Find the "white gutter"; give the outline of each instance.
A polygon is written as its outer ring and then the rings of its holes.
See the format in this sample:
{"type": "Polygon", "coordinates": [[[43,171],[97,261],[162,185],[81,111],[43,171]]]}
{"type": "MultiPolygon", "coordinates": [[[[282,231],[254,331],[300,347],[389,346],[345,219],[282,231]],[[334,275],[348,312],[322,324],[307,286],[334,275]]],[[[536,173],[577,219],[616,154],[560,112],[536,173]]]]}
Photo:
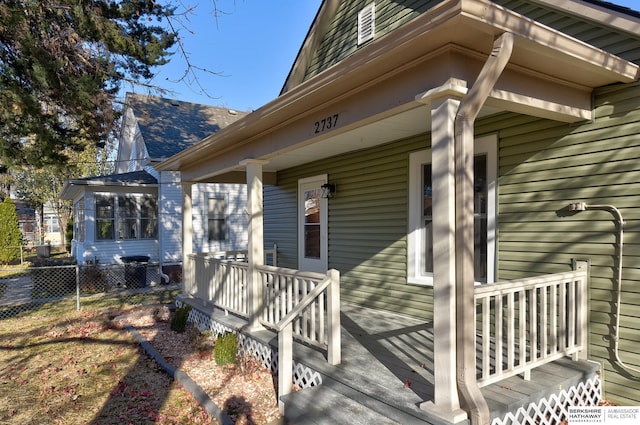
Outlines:
{"type": "Polygon", "coordinates": [[[474,226],[473,162],[474,158],[474,123],[482,107],[510,59],[513,50],[514,38],[513,33],[505,32],[494,41],[492,52],[467,95],[461,102],[454,121],[455,137],[455,170],[456,182],[455,187],[456,223],[456,282],[457,338],[457,385],[465,408],[469,413],[471,424],[490,424],[490,411],[477,383],[476,376],[476,350],[475,331],[474,270],[473,246],[474,226]]]}

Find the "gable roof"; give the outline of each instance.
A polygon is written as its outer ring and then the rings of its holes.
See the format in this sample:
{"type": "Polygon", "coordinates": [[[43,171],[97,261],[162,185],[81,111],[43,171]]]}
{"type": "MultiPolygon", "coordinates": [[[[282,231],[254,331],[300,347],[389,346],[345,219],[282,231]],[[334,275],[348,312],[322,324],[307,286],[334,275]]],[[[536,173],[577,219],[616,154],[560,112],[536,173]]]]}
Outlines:
{"type": "MultiPolygon", "coordinates": [[[[640,65],[640,12],[602,0],[492,0],[492,2],[608,52],[640,65]],[[598,40],[593,40],[593,33],[606,32],[609,37],[603,41],[607,45],[598,45],[598,40]],[[620,51],[609,50],[614,46],[623,46],[620,51]]],[[[342,61],[367,45],[358,46],[355,32],[355,19],[359,10],[370,2],[361,0],[323,0],[323,1],[286,79],[280,94],[284,94],[309,79],[342,61]],[[347,27],[351,33],[340,32],[347,27]],[[349,22],[353,21],[351,25],[344,25],[345,20],[349,22]]],[[[411,1],[378,1],[380,10],[376,25],[376,38],[380,38],[446,0],[413,0],[411,1]]]]}
{"type": "MultiPolygon", "coordinates": [[[[305,163],[428,132],[431,125],[427,103],[423,95],[436,89],[445,91],[449,80],[472,82],[489,55],[496,37],[506,32],[515,34],[514,50],[507,67],[486,103],[486,114],[509,111],[565,122],[577,122],[592,117],[591,93],[594,88],[617,83],[629,83],[639,80],[640,67],[628,60],[576,38],[498,4],[498,0],[445,0],[398,27],[391,33],[375,39],[326,69],[291,86],[275,99],[236,123],[158,165],[158,171],[181,171],[183,180],[195,182],[214,182],[243,177],[248,159],[268,161],[263,170],[265,178],[281,170],[305,163]],[[339,120],[323,129],[320,122],[339,116],[339,120]]],[[[633,44],[640,41],[640,29],[627,37],[633,44]]],[[[622,17],[624,23],[633,28],[640,20],[622,17]]],[[[578,0],[558,0],[564,2],[585,7],[585,3],[578,0]]],[[[388,2],[398,6],[398,0],[388,2]]]]}
{"type": "Polygon", "coordinates": [[[245,116],[248,113],[222,107],[211,106],[164,98],[132,93],[126,95],[125,108],[130,108],[136,121],[149,155],[152,160],[167,158],[193,145],[203,139],[245,116]]]}
{"type": "Polygon", "coordinates": [[[71,200],[75,198],[82,187],[145,187],[143,186],[152,187],[157,186],[158,182],[156,178],[146,171],[142,170],[127,173],[115,174],[74,179],[70,179],[66,181],[61,192],[60,198],[71,200]]]}

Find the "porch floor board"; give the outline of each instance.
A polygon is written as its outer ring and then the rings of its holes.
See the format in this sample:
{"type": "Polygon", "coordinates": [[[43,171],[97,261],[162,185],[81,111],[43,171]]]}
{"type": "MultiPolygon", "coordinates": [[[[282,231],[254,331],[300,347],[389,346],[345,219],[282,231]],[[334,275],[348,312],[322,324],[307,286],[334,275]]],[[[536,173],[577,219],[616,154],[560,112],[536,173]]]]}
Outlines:
{"type": "MultiPolygon", "coordinates": [[[[299,425],[310,424],[359,423],[355,416],[368,419],[364,423],[387,423],[444,425],[449,423],[419,408],[421,402],[433,400],[433,336],[431,323],[414,318],[384,311],[365,308],[341,302],[342,348],[342,364],[335,366],[327,365],[324,353],[301,344],[294,344],[294,359],[320,373],[323,380],[322,385],[293,393],[285,398],[288,423],[299,425]]],[[[501,417],[514,410],[591,378],[598,369],[593,362],[577,361],[565,358],[535,369],[531,373],[531,381],[526,381],[517,375],[481,389],[490,408],[492,418],[501,417]]],[[[217,321],[237,330],[247,323],[235,317],[202,305],[198,299],[182,298],[188,303],[212,316],[217,321]]],[[[269,330],[253,334],[246,332],[258,340],[277,349],[277,337],[269,330]]]]}

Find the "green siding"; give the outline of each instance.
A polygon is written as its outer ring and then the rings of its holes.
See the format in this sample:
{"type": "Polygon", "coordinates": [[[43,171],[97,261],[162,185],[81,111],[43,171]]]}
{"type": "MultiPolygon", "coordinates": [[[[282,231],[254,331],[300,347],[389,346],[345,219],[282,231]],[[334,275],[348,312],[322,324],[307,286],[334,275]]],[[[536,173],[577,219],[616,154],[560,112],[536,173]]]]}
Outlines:
{"type": "MultiPolygon", "coordinates": [[[[612,204],[619,208],[625,219],[625,233],[620,355],[627,364],[640,368],[640,240],[640,107],[638,103],[640,88],[636,85],[616,85],[595,92],[595,119],[590,122],[572,125],[510,113],[501,114],[478,120],[475,134],[499,134],[497,280],[505,280],[570,270],[572,259],[588,259],[591,265],[589,286],[589,356],[604,366],[605,397],[617,403],[640,405],[640,395],[636,381],[621,373],[613,361],[608,337],[612,328],[616,245],[616,228],[612,215],[602,211],[588,211],[572,214],[566,209],[569,203],[579,200],[592,204],[612,204]]],[[[406,284],[407,177],[409,152],[424,148],[429,144],[428,136],[395,142],[380,147],[304,165],[278,173],[278,186],[265,188],[265,240],[267,245],[278,243],[279,265],[297,268],[297,239],[296,196],[298,179],[326,173],[337,186],[337,195],[329,201],[329,266],[340,270],[342,277],[342,297],[346,301],[432,319],[432,289],[406,284]]],[[[498,4],[630,61],[640,63],[640,39],[622,31],[526,0],[495,0],[498,4]]],[[[305,81],[369,45],[357,46],[357,14],[370,0],[341,1],[334,18],[306,72],[305,81]]],[[[395,1],[380,0],[376,2],[376,40],[438,4],[440,0],[395,1]]]]}
{"type": "Polygon", "coordinates": [[[577,17],[566,12],[527,0],[495,0],[493,2],[523,15],[601,49],[607,51],[627,60],[640,63],[640,42],[637,37],[633,38],[627,33],[608,26],[604,23],[577,17]]]}
{"type": "MultiPolygon", "coordinates": [[[[505,280],[570,270],[572,259],[588,259],[591,265],[589,286],[589,356],[603,365],[605,372],[605,398],[621,404],[640,404],[637,383],[617,370],[609,351],[609,331],[612,326],[616,245],[616,229],[612,215],[602,211],[588,211],[572,214],[566,210],[569,203],[580,200],[592,204],[612,204],[619,208],[625,219],[625,231],[621,333],[621,357],[629,365],[640,368],[640,343],[637,338],[640,320],[640,138],[637,134],[640,127],[640,85],[619,85],[598,90],[595,96],[595,120],[573,125],[509,113],[501,114],[479,120],[475,128],[478,135],[499,134],[497,279],[505,280]]],[[[280,172],[277,187],[267,187],[265,198],[266,245],[276,242],[279,248],[279,265],[297,268],[296,196],[298,179],[326,173],[337,186],[336,196],[329,201],[329,266],[340,270],[342,277],[342,296],[345,301],[432,319],[432,288],[406,284],[407,178],[409,153],[429,146],[428,136],[422,136],[316,162],[280,172]]]]}
{"type": "Polygon", "coordinates": [[[584,201],[590,204],[612,204],[620,210],[625,220],[620,355],[624,362],[633,367],[640,368],[640,343],[638,336],[640,325],[640,166],[640,106],[637,100],[640,95],[640,85],[617,85],[597,90],[595,94],[595,120],[577,126],[512,114],[501,114],[480,121],[475,129],[479,134],[499,132],[498,235],[498,279],[503,280],[569,270],[573,259],[587,259],[591,261],[590,276],[589,356],[604,366],[605,398],[621,404],[640,405],[640,393],[637,389],[637,382],[617,370],[610,350],[610,331],[614,324],[613,306],[616,269],[616,248],[617,232],[613,216],[609,212],[593,210],[572,214],[565,209],[572,201],[584,201]]]}
{"type": "Polygon", "coordinates": [[[339,270],[341,274],[341,293],[343,300],[369,307],[389,310],[428,319],[432,319],[432,288],[407,284],[406,269],[407,242],[408,162],[410,152],[428,147],[429,142],[427,136],[423,136],[308,164],[278,173],[278,188],[268,188],[265,197],[265,239],[268,245],[273,242],[278,243],[279,264],[286,267],[297,268],[296,197],[298,179],[325,173],[329,175],[329,180],[337,185],[337,193],[329,202],[329,267],[339,270]]]}
{"type": "MultiPolygon", "coordinates": [[[[374,39],[360,46],[357,45],[357,18],[359,11],[375,0],[352,0],[340,2],[337,11],[314,56],[306,71],[305,80],[309,79],[353,54],[359,49],[384,36],[421,14],[439,4],[443,0],[408,0],[404,1],[376,0],[376,33],[374,39]]],[[[599,22],[587,20],[553,8],[525,0],[494,0],[495,3],[574,37],[580,40],[630,61],[640,63],[640,39],[599,22]]]]}
{"type": "MultiPolygon", "coordinates": [[[[334,18],[327,31],[308,68],[304,80],[308,79],[343,60],[354,53],[360,48],[367,46],[371,41],[357,46],[357,21],[358,13],[366,6],[375,0],[341,1],[334,18]]],[[[441,2],[441,0],[414,0],[402,2],[387,0],[377,0],[376,5],[376,15],[375,20],[376,30],[374,40],[383,36],[441,2]]]]}

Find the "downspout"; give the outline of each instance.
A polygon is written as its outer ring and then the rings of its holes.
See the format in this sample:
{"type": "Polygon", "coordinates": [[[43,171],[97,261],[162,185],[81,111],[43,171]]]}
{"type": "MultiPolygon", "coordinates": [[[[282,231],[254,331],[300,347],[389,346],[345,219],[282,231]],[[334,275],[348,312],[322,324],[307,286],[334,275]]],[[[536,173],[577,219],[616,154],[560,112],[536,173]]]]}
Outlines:
{"type": "Polygon", "coordinates": [[[622,283],[623,255],[623,233],[624,221],[621,213],[615,206],[606,204],[587,204],[584,202],[576,202],[569,205],[570,211],[574,211],[597,210],[606,211],[612,214],[616,220],[618,230],[617,247],[617,268],[614,282],[616,290],[616,304],[615,325],[614,332],[612,336],[614,346],[613,348],[615,360],[619,365],[623,369],[630,373],[640,373],[640,369],[632,367],[624,363],[620,357],[619,350],[620,328],[621,303],[622,283]]]}
{"type": "Polygon", "coordinates": [[[482,107],[510,59],[513,49],[514,37],[512,33],[502,33],[494,42],[492,52],[467,95],[461,102],[454,122],[455,136],[454,134],[456,186],[455,195],[456,203],[456,258],[457,354],[457,383],[459,393],[473,425],[484,425],[490,423],[490,412],[486,401],[479,388],[476,378],[476,363],[475,318],[473,243],[474,227],[473,218],[474,206],[473,183],[474,135],[474,123],[482,107]]]}

